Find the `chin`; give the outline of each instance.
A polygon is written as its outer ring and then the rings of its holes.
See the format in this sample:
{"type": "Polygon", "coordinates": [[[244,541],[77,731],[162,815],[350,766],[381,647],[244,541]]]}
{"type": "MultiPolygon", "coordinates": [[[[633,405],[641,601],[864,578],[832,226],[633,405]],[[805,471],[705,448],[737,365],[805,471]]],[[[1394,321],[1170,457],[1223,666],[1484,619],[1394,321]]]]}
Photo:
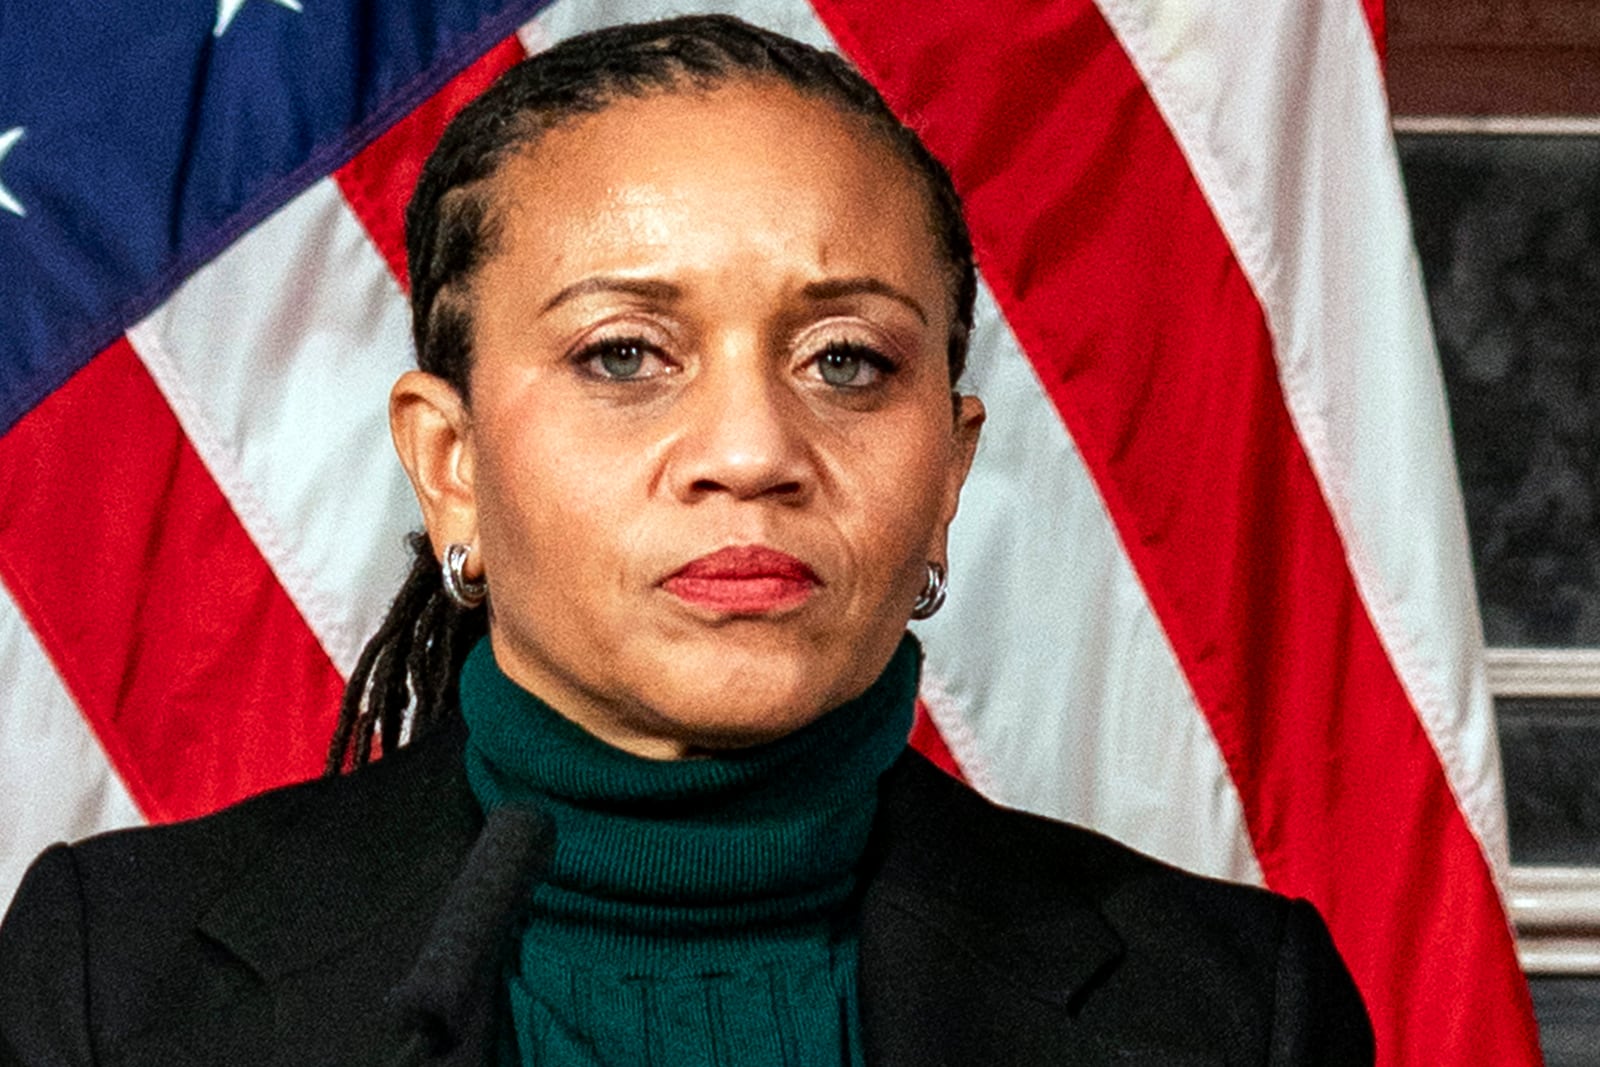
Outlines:
{"type": "Polygon", "coordinates": [[[731,685],[716,697],[708,698],[705,688],[700,689],[700,699],[687,703],[680,709],[662,709],[673,721],[683,741],[691,746],[710,749],[723,749],[749,747],[778,739],[805,727],[842,702],[829,701],[819,693],[802,691],[751,692],[749,686],[731,685]]]}
{"type": "Polygon", "coordinates": [[[848,664],[841,679],[840,664],[826,662],[813,651],[803,657],[778,653],[745,654],[721,641],[706,656],[680,655],[656,673],[651,702],[655,713],[685,744],[706,750],[748,747],[780,738],[802,728],[864,690],[876,675],[868,675],[856,686],[848,664]]]}

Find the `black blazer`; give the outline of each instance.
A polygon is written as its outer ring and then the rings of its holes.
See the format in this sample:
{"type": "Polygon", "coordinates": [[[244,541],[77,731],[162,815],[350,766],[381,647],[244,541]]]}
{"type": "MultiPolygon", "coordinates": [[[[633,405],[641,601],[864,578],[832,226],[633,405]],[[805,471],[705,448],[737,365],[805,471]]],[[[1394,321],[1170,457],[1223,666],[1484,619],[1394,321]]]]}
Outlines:
{"type": "MultiPolygon", "coordinates": [[[[46,851],[32,866],[0,931],[0,1065],[481,1064],[493,1033],[501,956],[473,950],[460,917],[484,876],[483,821],[462,772],[460,730],[450,728],[353,775],[288,787],[191,823],[118,832],[46,851]],[[397,1003],[394,991],[439,984],[425,970],[464,952],[473,959],[463,984],[435,996],[437,1012],[397,1003]]],[[[1179,872],[1089,831],[999,809],[909,752],[884,779],[860,907],[859,994],[867,1062],[874,1067],[1076,1065],[1371,1064],[1374,1044],[1362,1002],[1311,905],[1179,872]]]]}

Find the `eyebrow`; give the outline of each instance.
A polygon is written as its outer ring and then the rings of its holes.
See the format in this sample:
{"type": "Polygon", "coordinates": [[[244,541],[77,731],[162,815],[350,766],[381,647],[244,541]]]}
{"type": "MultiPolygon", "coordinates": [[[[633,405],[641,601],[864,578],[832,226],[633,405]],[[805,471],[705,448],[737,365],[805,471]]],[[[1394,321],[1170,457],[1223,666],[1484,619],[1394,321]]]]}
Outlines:
{"type": "Polygon", "coordinates": [[[882,280],[871,276],[861,276],[836,279],[828,279],[807,284],[801,292],[811,300],[822,301],[863,294],[877,295],[891,299],[909,308],[926,325],[928,321],[926,310],[910,295],[882,280]]]}
{"type": "MultiPolygon", "coordinates": [[[[541,314],[550,312],[562,304],[579,297],[601,293],[622,294],[662,302],[675,302],[683,296],[681,288],[671,282],[606,275],[599,275],[580,280],[561,289],[548,300],[541,310],[541,314]]],[[[871,275],[813,281],[802,288],[802,294],[812,301],[826,301],[864,294],[877,295],[896,301],[911,310],[925,325],[928,321],[927,311],[912,296],[888,283],[871,275]]]]}
{"type": "Polygon", "coordinates": [[[563,288],[548,300],[541,310],[541,314],[549,312],[562,304],[578,297],[600,293],[618,293],[661,302],[674,302],[681,298],[682,290],[671,282],[601,275],[583,279],[563,288]]]}

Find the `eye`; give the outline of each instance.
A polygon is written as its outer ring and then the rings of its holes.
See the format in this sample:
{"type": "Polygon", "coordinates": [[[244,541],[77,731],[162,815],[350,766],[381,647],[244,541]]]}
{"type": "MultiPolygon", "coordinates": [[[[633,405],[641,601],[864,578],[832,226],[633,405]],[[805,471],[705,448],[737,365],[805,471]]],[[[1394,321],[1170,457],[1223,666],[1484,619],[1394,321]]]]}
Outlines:
{"type": "Polygon", "coordinates": [[[639,338],[617,338],[599,341],[583,348],[577,355],[577,362],[591,376],[605,380],[626,381],[652,378],[670,372],[671,368],[656,347],[639,338]]]}
{"type": "Polygon", "coordinates": [[[841,388],[864,388],[875,384],[896,369],[894,363],[874,348],[851,342],[829,342],[813,361],[818,376],[829,385],[841,388]]]}

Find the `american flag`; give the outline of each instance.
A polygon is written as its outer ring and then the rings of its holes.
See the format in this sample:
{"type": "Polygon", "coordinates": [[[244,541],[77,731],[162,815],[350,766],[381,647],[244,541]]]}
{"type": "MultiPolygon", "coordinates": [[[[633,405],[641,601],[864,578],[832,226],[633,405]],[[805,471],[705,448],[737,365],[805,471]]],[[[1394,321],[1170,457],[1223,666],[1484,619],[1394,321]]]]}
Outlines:
{"type": "Polygon", "coordinates": [[[917,741],[997,801],[1092,825],[1181,866],[1310,898],[1323,912],[1374,1016],[1382,1064],[1534,1064],[1540,1054],[1497,883],[1508,865],[1498,764],[1443,395],[1385,113],[1380,0],[1119,0],[606,2],[225,0],[56,5],[0,0],[0,677],[0,900],[43,844],[116,826],[184,818],[319,771],[341,684],[403,574],[402,535],[419,521],[384,427],[387,387],[410,362],[400,215],[421,161],[451,113],[525,52],[595,25],[702,9],[724,10],[849,55],[951,168],[968,206],[984,282],[969,380],[992,414],[952,539],[950,605],[919,630],[929,652],[917,741]]]}

